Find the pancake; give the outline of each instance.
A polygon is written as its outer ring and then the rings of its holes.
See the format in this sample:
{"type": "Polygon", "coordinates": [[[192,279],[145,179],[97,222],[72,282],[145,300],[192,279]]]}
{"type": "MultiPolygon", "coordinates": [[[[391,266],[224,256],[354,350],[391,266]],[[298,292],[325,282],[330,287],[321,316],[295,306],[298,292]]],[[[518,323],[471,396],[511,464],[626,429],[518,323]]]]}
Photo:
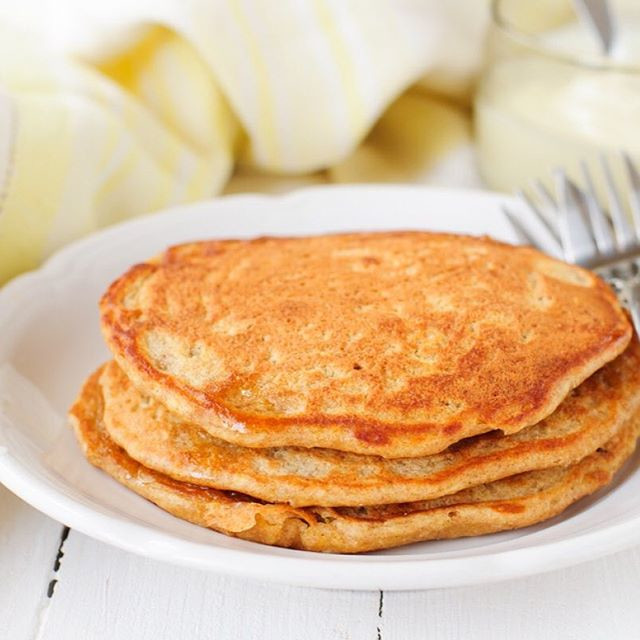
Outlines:
{"type": "Polygon", "coordinates": [[[296,508],[285,505],[266,503],[245,495],[180,482],[145,467],[130,457],[108,437],[102,422],[102,400],[97,388],[97,371],[85,385],[70,414],[77,437],[89,461],[109,474],[116,480],[175,516],[224,533],[257,542],[306,550],[351,553],[380,549],[419,541],[477,535],[528,526],[561,513],[567,506],[610,482],[614,474],[634,450],[640,424],[638,416],[631,418],[626,426],[605,445],[574,465],[524,473],[433,500],[392,505],[364,507],[316,507],[296,508]]]}
{"type": "Polygon", "coordinates": [[[388,232],[309,237],[201,242],[174,247],[147,263],[136,265],[109,287],[101,302],[102,331],[118,364],[144,394],[149,394],[184,419],[202,426],[215,437],[247,447],[299,446],[327,448],[388,457],[413,457],[434,454],[462,439],[496,429],[512,434],[549,416],[572,389],[626,348],[632,330],[612,291],[594,273],[552,259],[531,248],[510,246],[485,238],[415,232],[388,232]]]}
{"type": "Polygon", "coordinates": [[[640,407],[640,345],[635,338],[626,351],[573,390],[553,414],[541,422],[510,436],[503,436],[498,432],[478,436],[458,443],[442,453],[419,458],[390,459],[324,449],[278,448],[259,449],[242,447],[217,439],[197,426],[183,421],[150,397],[142,395],[131,383],[115,362],[108,363],[103,369],[96,392],[104,397],[104,425],[110,437],[138,462],[175,479],[201,485],[242,492],[270,502],[286,502],[295,506],[318,505],[338,506],[379,504],[430,499],[521,472],[576,462],[610,439],[640,407]]]}

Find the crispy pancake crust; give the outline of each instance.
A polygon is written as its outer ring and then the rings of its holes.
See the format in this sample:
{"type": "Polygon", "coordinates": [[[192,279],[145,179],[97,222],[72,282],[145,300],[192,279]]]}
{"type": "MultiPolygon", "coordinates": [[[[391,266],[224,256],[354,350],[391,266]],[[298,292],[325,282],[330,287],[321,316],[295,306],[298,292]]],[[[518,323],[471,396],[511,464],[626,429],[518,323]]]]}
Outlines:
{"type": "Polygon", "coordinates": [[[248,496],[180,482],[146,468],[131,458],[109,438],[102,423],[102,403],[100,394],[95,392],[99,373],[95,372],[88,381],[70,413],[75,432],[87,458],[119,482],[176,516],[223,533],[266,544],[316,551],[351,553],[381,549],[424,540],[462,537],[524,527],[557,515],[573,502],[607,484],[634,450],[640,424],[637,415],[604,446],[574,465],[524,473],[491,483],[470,488],[453,495],[429,501],[366,507],[318,507],[296,508],[285,505],[264,503],[248,496]]]}
{"type": "Polygon", "coordinates": [[[508,437],[495,432],[478,436],[456,444],[440,454],[418,458],[392,459],[321,449],[281,448],[260,449],[241,447],[216,438],[195,425],[184,422],[150,397],[140,394],[114,361],[104,365],[97,390],[104,398],[104,425],[110,437],[139,463],[175,479],[201,485],[242,492],[270,502],[285,502],[295,506],[318,505],[338,506],[379,504],[430,499],[521,472],[577,462],[613,436],[640,407],[640,345],[635,338],[626,351],[573,390],[553,414],[541,422],[508,437]]]}
{"type": "Polygon", "coordinates": [[[198,424],[220,439],[251,447],[282,446],[320,447],[393,457],[413,457],[435,453],[461,439],[495,429],[511,434],[548,416],[574,387],[623,351],[630,339],[631,327],[610,289],[593,273],[554,260],[528,247],[515,247],[484,238],[414,232],[393,232],[292,238],[262,238],[249,241],[213,241],[176,246],[150,262],[134,266],[111,286],[101,301],[102,330],[114,357],[135,385],[185,419],[198,424]]]}

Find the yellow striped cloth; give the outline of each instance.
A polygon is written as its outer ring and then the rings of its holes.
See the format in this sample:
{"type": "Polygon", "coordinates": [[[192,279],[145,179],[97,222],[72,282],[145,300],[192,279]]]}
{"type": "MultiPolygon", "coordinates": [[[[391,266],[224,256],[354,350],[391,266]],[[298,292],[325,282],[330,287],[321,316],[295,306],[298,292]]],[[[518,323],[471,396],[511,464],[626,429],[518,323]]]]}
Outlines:
{"type": "Polygon", "coordinates": [[[468,101],[471,83],[479,62],[487,11],[486,0],[114,0],[108,3],[76,2],[58,3],[37,34],[0,25],[0,282],[36,265],[60,245],[105,225],[174,204],[242,190],[277,190],[312,182],[401,181],[474,183],[469,154],[468,101]]]}

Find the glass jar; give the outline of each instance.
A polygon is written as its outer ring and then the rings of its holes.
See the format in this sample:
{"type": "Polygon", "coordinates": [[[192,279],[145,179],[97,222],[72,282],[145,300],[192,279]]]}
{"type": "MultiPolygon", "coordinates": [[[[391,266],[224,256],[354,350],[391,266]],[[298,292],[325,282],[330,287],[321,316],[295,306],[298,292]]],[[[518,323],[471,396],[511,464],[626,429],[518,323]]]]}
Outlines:
{"type": "Polygon", "coordinates": [[[563,166],[575,180],[580,176],[579,162],[584,159],[589,165],[598,163],[600,152],[617,156],[622,149],[640,164],[640,3],[629,0],[612,1],[612,6],[618,31],[612,53],[606,57],[600,52],[594,35],[578,22],[569,0],[493,0],[492,23],[488,39],[486,64],[478,85],[475,98],[475,123],[479,168],[484,181],[493,189],[508,191],[524,187],[537,177],[549,183],[553,169],[563,166]]]}

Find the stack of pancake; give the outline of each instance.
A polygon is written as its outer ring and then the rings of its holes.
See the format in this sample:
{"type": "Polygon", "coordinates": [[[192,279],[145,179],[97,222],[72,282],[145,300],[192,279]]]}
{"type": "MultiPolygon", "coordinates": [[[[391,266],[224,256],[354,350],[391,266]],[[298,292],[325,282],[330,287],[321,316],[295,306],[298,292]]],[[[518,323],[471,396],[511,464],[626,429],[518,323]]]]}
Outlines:
{"type": "Polygon", "coordinates": [[[70,412],[79,442],[89,460],[126,486],[176,516],[224,533],[263,543],[317,551],[360,552],[425,540],[475,535],[527,526],[558,514],[575,501],[605,485],[633,451],[640,426],[640,346],[612,291],[595,274],[550,258],[530,248],[506,245],[486,238],[412,232],[201,242],[177,246],[131,269],[111,285],[101,301],[102,331],[114,358],[89,377],[70,412]]]}

